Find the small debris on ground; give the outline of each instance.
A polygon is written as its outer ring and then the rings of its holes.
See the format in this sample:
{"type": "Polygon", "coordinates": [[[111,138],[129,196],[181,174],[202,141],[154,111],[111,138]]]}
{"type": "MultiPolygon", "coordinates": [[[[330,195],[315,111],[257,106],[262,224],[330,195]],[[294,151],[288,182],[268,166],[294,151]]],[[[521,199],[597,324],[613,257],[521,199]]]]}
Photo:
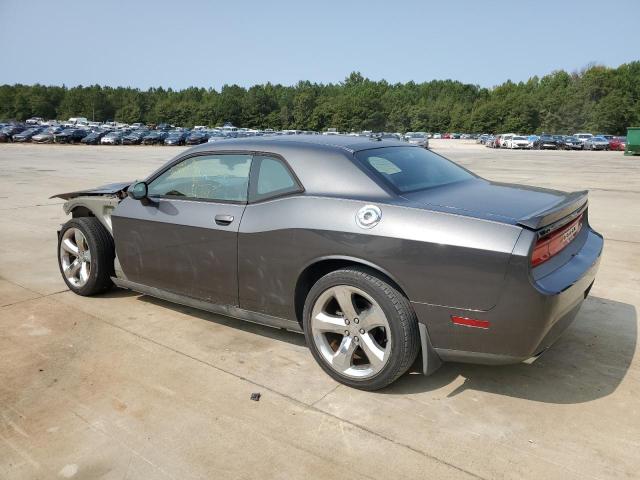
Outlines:
{"type": "Polygon", "coordinates": [[[252,393],[250,399],[254,401],[259,401],[261,397],[261,393],[252,393]]]}

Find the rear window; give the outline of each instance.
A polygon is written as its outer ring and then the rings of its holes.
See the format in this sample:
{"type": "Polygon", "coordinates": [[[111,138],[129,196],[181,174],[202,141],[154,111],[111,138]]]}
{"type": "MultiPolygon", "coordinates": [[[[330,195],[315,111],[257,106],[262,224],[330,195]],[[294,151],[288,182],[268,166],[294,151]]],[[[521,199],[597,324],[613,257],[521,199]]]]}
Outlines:
{"type": "Polygon", "coordinates": [[[356,158],[377,176],[400,192],[404,193],[458,182],[474,178],[472,174],[448,160],[428,150],[412,147],[387,147],[383,148],[360,151],[355,154],[356,158]]]}

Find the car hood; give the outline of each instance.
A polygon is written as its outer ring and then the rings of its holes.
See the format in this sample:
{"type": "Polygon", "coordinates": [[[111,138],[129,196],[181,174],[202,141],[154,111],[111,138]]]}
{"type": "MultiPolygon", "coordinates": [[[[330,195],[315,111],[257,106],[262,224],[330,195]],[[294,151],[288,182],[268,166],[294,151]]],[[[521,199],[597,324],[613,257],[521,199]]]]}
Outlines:
{"type": "Polygon", "coordinates": [[[492,182],[479,178],[406,194],[402,196],[417,207],[426,207],[440,211],[513,224],[519,223],[536,229],[543,224],[543,215],[565,204],[570,209],[569,204],[576,203],[574,210],[579,207],[578,198],[582,198],[586,192],[576,192],[575,195],[560,191],[522,185],[492,182]]]}
{"type": "Polygon", "coordinates": [[[79,191],[57,194],[50,197],[51,199],[56,198],[60,198],[66,200],[77,197],[82,196],[114,195],[121,191],[125,191],[134,181],[128,182],[121,182],[108,184],[91,189],[79,191]]]}

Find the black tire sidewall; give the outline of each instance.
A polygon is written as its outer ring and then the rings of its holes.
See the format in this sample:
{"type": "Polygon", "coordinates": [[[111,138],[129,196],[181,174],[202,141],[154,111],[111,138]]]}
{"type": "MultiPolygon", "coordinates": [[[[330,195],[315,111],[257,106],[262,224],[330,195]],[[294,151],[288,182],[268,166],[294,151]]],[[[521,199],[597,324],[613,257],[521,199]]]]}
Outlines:
{"type": "Polygon", "coordinates": [[[88,224],[97,222],[100,228],[104,228],[95,217],[82,217],[69,220],[61,229],[58,238],[58,248],[57,253],[59,269],[63,279],[68,288],[79,295],[86,296],[95,294],[105,290],[102,277],[109,272],[108,266],[104,264],[104,252],[99,251],[105,247],[100,243],[93,231],[88,224]],[[89,278],[87,282],[82,287],[78,287],[70,283],[67,279],[64,273],[61,261],[60,250],[61,242],[65,232],[71,228],[76,228],[82,232],[87,242],[91,256],[91,264],[89,278]]]}
{"type": "Polygon", "coordinates": [[[401,340],[408,335],[414,336],[413,341],[419,343],[419,335],[415,315],[408,305],[408,301],[405,296],[388,283],[374,274],[364,269],[360,270],[344,269],[329,273],[316,282],[309,292],[305,304],[303,314],[303,328],[307,344],[314,358],[324,371],[336,380],[351,387],[366,390],[376,390],[386,387],[406,371],[416,358],[414,353],[413,358],[405,368],[401,366],[406,355],[412,354],[403,350],[406,346],[401,340]],[[325,360],[316,347],[310,327],[311,319],[311,312],[319,296],[327,289],[339,285],[347,285],[359,288],[371,296],[380,306],[385,314],[388,321],[391,333],[391,348],[389,360],[382,370],[372,377],[360,380],[345,376],[334,370],[325,360]],[[377,284],[369,280],[366,276],[361,276],[362,272],[374,278],[376,282],[381,282],[400,303],[404,303],[404,320],[401,316],[389,295],[377,284]]]}

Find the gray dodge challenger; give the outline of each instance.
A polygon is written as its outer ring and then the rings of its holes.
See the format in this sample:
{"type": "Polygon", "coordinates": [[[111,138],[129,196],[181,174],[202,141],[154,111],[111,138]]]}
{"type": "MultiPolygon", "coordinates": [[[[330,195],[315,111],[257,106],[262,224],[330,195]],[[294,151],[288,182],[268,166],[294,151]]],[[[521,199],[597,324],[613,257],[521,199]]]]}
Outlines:
{"type": "Polygon", "coordinates": [[[373,390],[387,386],[408,370],[420,355],[422,372],[432,374],[444,361],[507,364],[534,359],[550,346],[572,322],[593,284],[603,247],[603,238],[589,226],[587,192],[566,192],[488,181],[431,151],[399,141],[357,137],[300,135],[225,140],[190,148],[141,181],[122,183],[57,196],[66,200],[64,211],[73,217],[58,231],[58,260],[64,282],[78,295],[94,295],[116,286],[177,303],[270,326],[303,333],[314,358],[328,375],[351,387],[373,390]]]}

